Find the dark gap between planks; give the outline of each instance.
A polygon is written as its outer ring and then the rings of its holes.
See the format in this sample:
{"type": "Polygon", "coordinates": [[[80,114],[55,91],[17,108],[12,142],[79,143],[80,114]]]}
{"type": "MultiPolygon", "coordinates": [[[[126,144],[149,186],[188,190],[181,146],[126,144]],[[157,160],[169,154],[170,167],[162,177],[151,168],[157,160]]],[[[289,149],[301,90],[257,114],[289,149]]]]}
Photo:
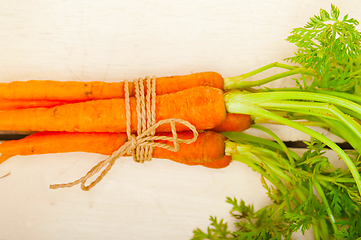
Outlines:
{"type": "MultiPolygon", "coordinates": [[[[11,134],[1,133],[0,136],[0,141],[5,141],[22,139],[30,134],[20,133],[22,134],[11,134]]],[[[288,148],[306,148],[307,145],[302,141],[290,141],[286,142],[284,142],[288,148]]],[[[349,150],[353,149],[351,145],[348,143],[335,143],[343,149],[348,150],[349,150]]]]}

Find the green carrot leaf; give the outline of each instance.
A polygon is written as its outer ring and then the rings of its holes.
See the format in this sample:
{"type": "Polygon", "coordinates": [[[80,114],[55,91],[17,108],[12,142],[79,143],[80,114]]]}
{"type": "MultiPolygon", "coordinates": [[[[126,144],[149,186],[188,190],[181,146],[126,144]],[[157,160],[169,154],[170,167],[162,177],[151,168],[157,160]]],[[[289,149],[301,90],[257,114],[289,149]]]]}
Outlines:
{"type": "Polygon", "coordinates": [[[330,13],[323,9],[320,10],[320,14],[310,18],[310,21],[303,27],[293,29],[290,36],[285,40],[295,44],[298,48],[294,56],[286,59],[289,62],[301,64],[303,67],[315,70],[316,74],[310,87],[315,88],[331,89],[339,91],[347,91],[353,93],[360,91],[359,85],[361,81],[359,74],[354,75],[355,72],[361,71],[360,65],[361,61],[361,33],[356,28],[358,21],[345,15],[342,20],[339,20],[340,12],[338,8],[331,4],[331,9],[330,13]]]}
{"type": "Polygon", "coordinates": [[[223,219],[222,218],[219,222],[216,217],[212,217],[211,215],[210,219],[211,223],[211,227],[208,227],[207,232],[208,233],[204,233],[202,230],[198,229],[193,232],[194,236],[193,236],[192,240],[200,240],[207,239],[212,240],[231,239],[230,231],[228,231],[228,228],[227,223],[223,223],[223,219]]]}

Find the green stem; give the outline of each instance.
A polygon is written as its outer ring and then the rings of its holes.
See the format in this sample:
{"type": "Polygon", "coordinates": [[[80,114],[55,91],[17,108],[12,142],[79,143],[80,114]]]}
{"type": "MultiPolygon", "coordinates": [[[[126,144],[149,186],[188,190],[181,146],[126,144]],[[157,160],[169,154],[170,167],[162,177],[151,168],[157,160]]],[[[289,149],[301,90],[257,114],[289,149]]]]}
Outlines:
{"type": "MultiPolygon", "coordinates": [[[[283,148],[278,144],[272,141],[259,137],[254,136],[241,132],[238,133],[234,132],[223,132],[222,134],[228,138],[229,139],[239,143],[243,143],[247,144],[252,143],[252,145],[263,146],[261,147],[265,146],[275,151],[278,151],[282,153],[285,153],[283,148]]],[[[300,158],[295,152],[289,149],[288,150],[289,154],[291,155],[293,159],[297,159],[296,160],[300,158]]],[[[227,142],[226,140],[226,144],[227,146],[227,142]]]]}
{"type": "Polygon", "coordinates": [[[231,154],[236,152],[244,154],[254,154],[254,159],[260,159],[261,156],[263,160],[265,158],[268,160],[264,160],[268,162],[273,166],[278,168],[282,168],[279,170],[275,170],[280,174],[277,174],[286,181],[291,182],[291,177],[290,177],[286,174],[284,172],[283,168],[287,168],[287,170],[292,171],[293,168],[294,170],[294,166],[290,165],[289,161],[281,156],[279,152],[262,147],[253,146],[246,143],[246,144],[237,143],[229,141],[227,141],[226,144],[226,152],[227,154],[231,154]],[[276,159],[274,160],[271,159],[276,159]]]}
{"type": "MultiPolygon", "coordinates": [[[[361,96],[348,93],[344,92],[334,91],[322,89],[306,89],[306,91],[311,92],[325,94],[327,95],[339,97],[345,99],[359,103],[361,103],[361,96]]],[[[279,92],[284,91],[304,91],[297,88],[272,88],[271,91],[279,92]]]]}
{"type": "MultiPolygon", "coordinates": [[[[301,169],[292,169],[300,175],[306,176],[310,178],[317,177],[317,179],[327,182],[335,183],[337,182],[342,183],[340,182],[347,183],[353,183],[356,181],[352,178],[347,178],[331,177],[320,174],[311,173],[303,170],[301,169]]],[[[278,161],[283,159],[277,156],[276,157],[277,153],[272,153],[274,154],[270,156],[273,156],[277,161],[268,159],[268,161],[267,159],[268,164],[272,164],[274,169],[278,168],[282,168],[285,166],[284,165],[278,161]]],[[[275,171],[282,173],[279,175],[283,178],[282,179],[286,181],[291,182],[291,178],[287,175],[283,173],[285,171],[281,169],[275,171]]],[[[252,149],[252,153],[261,154],[264,152],[268,154],[270,153],[265,149],[257,148],[256,149],[252,149]]],[[[287,168],[290,168],[290,165],[286,165],[287,168]]]]}
{"type": "Polygon", "coordinates": [[[262,108],[249,104],[243,103],[242,94],[238,94],[226,95],[226,105],[228,112],[233,113],[248,114],[270,119],[285,125],[289,126],[307,134],[315,138],[324,143],[332,149],[343,159],[345,163],[348,167],[351,173],[354,178],[360,194],[361,194],[361,177],[356,166],[350,158],[339,146],[329,139],[323,135],[311,129],[289,120],[274,114],[262,108]]]}
{"type": "Polygon", "coordinates": [[[286,154],[290,162],[293,167],[295,166],[295,163],[293,158],[289,152],[289,150],[288,148],[280,138],[274,133],[270,130],[260,125],[253,125],[250,127],[257,129],[258,129],[266,133],[272,137],[280,146],[282,149],[286,154]]]}
{"type": "Polygon", "coordinates": [[[272,81],[289,76],[302,73],[305,74],[310,75],[314,75],[314,71],[309,69],[301,68],[297,66],[293,66],[276,62],[269,64],[255,70],[239,76],[233,77],[224,78],[224,90],[241,89],[243,89],[251,87],[259,86],[272,81]],[[289,71],[271,76],[257,81],[244,81],[244,79],[246,79],[250,77],[265,71],[272,68],[276,67],[283,68],[289,70],[289,71]]]}
{"type": "Polygon", "coordinates": [[[311,92],[290,91],[280,92],[267,92],[253,93],[249,94],[240,92],[233,91],[233,92],[226,93],[225,98],[231,98],[231,96],[237,96],[239,102],[246,103],[253,103],[251,104],[257,103],[273,101],[278,100],[302,100],[315,101],[334,104],[335,105],[340,106],[355,112],[361,112],[361,106],[349,100],[334,96],[330,96],[326,94],[323,94],[311,92]]]}
{"type": "Polygon", "coordinates": [[[358,75],[361,73],[361,69],[359,69],[359,70],[351,72],[348,76],[349,77],[353,76],[358,75]]]}
{"type": "Polygon", "coordinates": [[[321,239],[320,236],[320,230],[317,224],[313,223],[312,222],[313,228],[314,238],[315,240],[319,240],[321,239]]]}
{"type": "MultiPolygon", "coordinates": [[[[302,125],[307,126],[319,127],[327,130],[329,126],[326,123],[317,121],[313,121],[307,120],[308,116],[304,116],[296,119],[292,117],[290,119],[302,125]]],[[[268,119],[259,118],[255,118],[254,121],[255,124],[274,124],[279,125],[279,123],[272,121],[271,121],[268,119]]]]}
{"type": "MultiPolygon", "coordinates": [[[[253,170],[259,173],[260,174],[272,184],[277,188],[282,189],[282,190],[284,189],[280,186],[279,185],[277,181],[264,170],[259,166],[254,162],[254,158],[249,155],[251,154],[242,153],[244,154],[236,153],[232,154],[232,156],[233,160],[241,162],[245,164],[253,170]]],[[[297,205],[296,206],[300,205],[300,204],[296,198],[292,198],[291,200],[293,204],[297,205]]],[[[299,197],[301,201],[305,201],[305,198],[302,192],[299,197]]],[[[299,189],[294,189],[297,190],[296,193],[300,193],[302,191],[299,189]]],[[[288,194],[285,192],[283,192],[283,194],[288,194]]]]}
{"type": "Polygon", "coordinates": [[[278,184],[280,190],[283,190],[285,199],[287,205],[287,209],[290,213],[291,209],[291,205],[289,197],[287,193],[287,189],[284,184],[284,183],[280,180],[285,178],[285,176],[289,177],[278,170],[280,169],[278,169],[273,167],[267,164],[267,162],[263,161],[263,166],[273,177],[278,184]],[[280,178],[278,177],[281,177],[281,179],[280,178]]]}
{"type": "MultiPolygon", "coordinates": [[[[280,163],[277,160],[282,160],[282,158],[276,155],[278,154],[269,150],[257,147],[253,147],[249,149],[249,153],[255,154],[256,158],[263,167],[267,166],[268,167],[268,171],[273,173],[274,177],[274,179],[278,179],[280,178],[284,181],[290,183],[292,183],[292,178],[287,174],[285,170],[283,170],[284,166],[280,163]],[[261,161],[260,157],[263,156],[261,161]],[[277,159],[275,160],[277,161],[273,160],[273,159],[277,159]],[[266,156],[269,155],[270,157],[266,156]],[[263,154],[265,153],[266,155],[263,154]]],[[[299,198],[303,201],[306,201],[306,197],[304,193],[308,191],[303,187],[301,186],[295,189],[294,189],[299,198]]],[[[287,162],[283,161],[285,165],[289,168],[289,171],[292,167],[288,165],[287,166],[287,162]]]]}
{"type": "Polygon", "coordinates": [[[271,219],[277,216],[277,214],[283,215],[285,206],[286,205],[286,201],[283,201],[277,208],[270,217],[271,219]]]}
{"type": "MultiPolygon", "coordinates": [[[[280,100],[278,100],[273,101],[269,101],[265,102],[257,103],[257,106],[268,109],[269,110],[286,112],[287,113],[292,112],[301,113],[305,115],[303,116],[308,116],[310,115],[325,118],[337,119],[337,117],[333,116],[336,114],[334,108],[331,104],[326,103],[310,102],[299,102],[287,100],[284,101],[280,100]],[[333,114],[332,116],[330,113],[331,111],[333,114]]],[[[339,112],[336,113],[339,114],[339,112]]]]}
{"type": "Polygon", "coordinates": [[[329,119],[323,119],[323,120],[330,128],[330,132],[343,139],[349,143],[354,149],[359,151],[360,153],[361,151],[361,142],[359,138],[360,135],[355,134],[355,132],[351,131],[350,130],[350,129],[344,127],[340,122],[329,119]]]}
{"type": "Polygon", "coordinates": [[[255,147],[251,149],[252,153],[256,154],[258,156],[262,156],[267,157],[268,160],[267,161],[271,163],[274,166],[278,168],[282,168],[279,170],[278,171],[280,172],[280,176],[286,181],[292,182],[291,181],[291,177],[290,177],[286,174],[287,175],[284,174],[285,170],[283,170],[285,167],[290,173],[293,169],[294,171],[294,165],[291,165],[287,159],[283,158],[279,153],[268,149],[257,147],[255,147]],[[275,160],[270,160],[273,159],[275,160]]]}
{"type": "Polygon", "coordinates": [[[361,126],[353,119],[350,116],[346,115],[336,107],[330,104],[326,103],[303,102],[285,101],[273,101],[269,102],[264,102],[257,105],[261,107],[266,107],[267,109],[297,112],[300,110],[305,112],[309,112],[309,114],[317,116],[323,118],[331,118],[335,117],[342,121],[345,124],[342,126],[346,126],[355,134],[361,137],[361,126]],[[331,112],[334,116],[329,116],[331,112]]]}
{"type": "Polygon", "coordinates": [[[292,180],[292,178],[288,175],[280,168],[276,165],[272,163],[272,161],[266,158],[265,158],[260,161],[270,169],[272,173],[276,174],[275,177],[276,175],[278,179],[280,178],[287,182],[291,182],[292,180]]]}
{"type": "Polygon", "coordinates": [[[245,164],[255,171],[259,173],[269,181],[276,187],[278,188],[279,187],[276,181],[272,178],[270,176],[268,173],[258,166],[258,164],[255,164],[254,161],[253,157],[248,154],[242,152],[240,153],[236,153],[232,154],[232,159],[243,163],[245,164]]]}
{"type": "MultiPolygon", "coordinates": [[[[319,118],[311,117],[308,115],[297,115],[296,117],[292,116],[291,120],[300,124],[304,126],[310,126],[322,128],[330,132],[346,141],[355,149],[361,152],[361,142],[357,133],[353,131],[350,131],[350,129],[345,127],[341,122],[335,119],[329,118],[319,118]]],[[[254,119],[254,123],[257,124],[267,123],[268,124],[279,124],[278,122],[270,121],[272,120],[256,117],[254,119]]],[[[288,116],[286,115],[282,115],[283,112],[276,112],[281,116],[288,116]]]]}
{"type": "Polygon", "coordinates": [[[339,107],[340,110],[346,114],[349,115],[358,120],[359,123],[361,119],[361,113],[357,112],[351,111],[348,109],[342,108],[344,107],[339,107]]]}
{"type": "Polygon", "coordinates": [[[335,220],[335,218],[328,203],[327,199],[321,186],[317,180],[315,178],[313,182],[313,183],[323,203],[326,208],[327,214],[328,212],[329,219],[333,228],[334,232],[336,233],[338,230],[335,220]]]}
{"type": "MultiPolygon", "coordinates": [[[[311,177],[315,177],[320,180],[327,182],[328,182],[337,183],[335,182],[342,183],[353,183],[356,181],[352,178],[347,178],[331,177],[319,174],[313,174],[306,172],[302,173],[306,176],[311,177]]],[[[329,183],[324,183],[327,184],[329,183]]]]}
{"type": "Polygon", "coordinates": [[[322,234],[322,240],[329,240],[330,238],[329,233],[328,226],[326,222],[325,218],[321,219],[320,220],[320,226],[322,234]]]}

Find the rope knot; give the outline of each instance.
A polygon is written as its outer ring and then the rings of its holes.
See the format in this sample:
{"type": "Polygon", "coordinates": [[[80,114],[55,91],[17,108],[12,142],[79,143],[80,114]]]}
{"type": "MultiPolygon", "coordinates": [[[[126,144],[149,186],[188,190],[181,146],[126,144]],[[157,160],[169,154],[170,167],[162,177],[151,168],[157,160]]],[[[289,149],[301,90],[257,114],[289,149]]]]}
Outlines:
{"type": "Polygon", "coordinates": [[[102,180],[118,158],[125,155],[131,155],[134,161],[142,163],[146,161],[150,161],[152,157],[154,147],[159,147],[175,152],[179,150],[179,143],[184,143],[189,144],[197,140],[198,133],[195,127],[187,121],[173,118],[161,120],[156,122],[155,110],[156,104],[156,94],[155,90],[156,82],[156,77],[147,77],[144,79],[135,79],[134,82],[136,103],[137,123],[137,135],[131,134],[131,114],[128,81],[125,79],[124,86],[125,96],[127,133],[128,141],[110,156],[96,165],[83,177],[71,183],[50,185],[51,189],[70,187],[81,183],[81,189],[86,191],[89,190],[102,180]],[[178,139],[176,128],[176,123],[186,125],[193,133],[193,139],[178,139]],[[163,124],[170,124],[171,128],[171,137],[155,135],[157,128],[163,124]],[[96,179],[87,186],[85,186],[86,181],[91,177],[102,170],[104,169],[96,179]],[[147,86],[146,92],[144,89],[144,81],[146,82],[147,86]],[[171,144],[163,143],[164,142],[172,143],[171,144]]]}
{"type": "Polygon", "coordinates": [[[133,134],[132,134],[128,136],[128,140],[127,142],[129,146],[128,147],[126,153],[128,155],[133,155],[133,153],[137,146],[137,137],[133,134]]]}

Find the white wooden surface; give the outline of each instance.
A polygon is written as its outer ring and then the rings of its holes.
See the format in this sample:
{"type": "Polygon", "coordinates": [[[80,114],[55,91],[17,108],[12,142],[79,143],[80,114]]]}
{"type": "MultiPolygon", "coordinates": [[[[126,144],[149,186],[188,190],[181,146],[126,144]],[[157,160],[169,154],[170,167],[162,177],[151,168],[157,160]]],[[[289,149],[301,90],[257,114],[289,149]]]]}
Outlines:
{"type": "MultiPolygon", "coordinates": [[[[294,27],[304,26],[309,17],[319,13],[319,8],[330,9],[331,1],[297,0],[293,1],[279,0],[184,0],[180,1],[116,0],[91,1],[79,0],[11,0],[0,0],[0,82],[8,82],[16,80],[44,79],[89,81],[93,80],[118,81],[151,75],[164,76],[211,70],[219,72],[224,76],[235,76],[292,55],[295,48],[284,40],[294,27]]],[[[241,198],[258,209],[268,203],[258,175],[240,163],[232,163],[227,169],[217,170],[185,166],[166,160],[154,160],[145,164],[136,164],[129,158],[119,159],[104,180],[90,192],[82,192],[78,186],[70,189],[49,190],[49,184],[71,181],[81,176],[106,156],[81,153],[71,153],[23,157],[14,157],[0,165],[0,176],[11,172],[10,176],[0,179],[0,239],[60,239],[171,239],[176,240],[190,239],[195,228],[207,229],[210,214],[229,221],[230,228],[233,223],[229,215],[230,205],[225,203],[227,196],[241,198]]],[[[357,0],[334,0],[335,4],[341,9],[341,14],[347,14],[361,20],[361,2],[357,0]]],[[[311,239],[305,238],[297,235],[297,239],[311,239]]]]}

